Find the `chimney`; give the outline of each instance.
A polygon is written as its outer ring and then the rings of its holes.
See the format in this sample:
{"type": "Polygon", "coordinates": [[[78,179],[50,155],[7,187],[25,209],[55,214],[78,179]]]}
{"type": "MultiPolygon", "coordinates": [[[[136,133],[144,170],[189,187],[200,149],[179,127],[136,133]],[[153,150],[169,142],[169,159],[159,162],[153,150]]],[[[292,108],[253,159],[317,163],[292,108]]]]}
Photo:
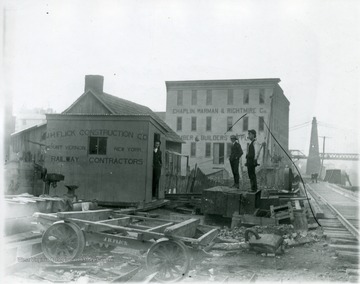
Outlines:
{"type": "Polygon", "coordinates": [[[103,92],[103,87],[104,77],[100,75],[86,75],[85,78],[85,91],[86,93],[89,89],[97,94],[102,94],[103,92]]]}

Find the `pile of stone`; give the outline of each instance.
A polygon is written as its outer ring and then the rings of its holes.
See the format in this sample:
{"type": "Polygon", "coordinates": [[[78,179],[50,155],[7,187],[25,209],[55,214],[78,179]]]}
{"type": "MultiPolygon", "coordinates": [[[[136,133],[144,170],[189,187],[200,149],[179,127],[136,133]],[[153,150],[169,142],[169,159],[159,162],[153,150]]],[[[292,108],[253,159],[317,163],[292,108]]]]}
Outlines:
{"type": "Polygon", "coordinates": [[[284,240],[284,244],[289,247],[293,247],[298,246],[309,244],[319,241],[325,237],[321,229],[317,229],[317,230],[309,232],[308,231],[296,232],[289,234],[287,234],[283,235],[284,240]]]}
{"type": "MultiPolygon", "coordinates": [[[[283,224],[275,226],[274,225],[268,226],[255,226],[251,228],[255,229],[259,234],[274,234],[283,237],[284,241],[285,247],[289,247],[302,245],[317,242],[323,238],[323,231],[319,228],[315,230],[311,231],[296,231],[293,225],[289,224],[283,224]]],[[[223,240],[229,242],[244,242],[245,240],[244,234],[247,227],[236,227],[232,229],[225,227],[220,230],[218,238],[219,240],[223,240]]]]}

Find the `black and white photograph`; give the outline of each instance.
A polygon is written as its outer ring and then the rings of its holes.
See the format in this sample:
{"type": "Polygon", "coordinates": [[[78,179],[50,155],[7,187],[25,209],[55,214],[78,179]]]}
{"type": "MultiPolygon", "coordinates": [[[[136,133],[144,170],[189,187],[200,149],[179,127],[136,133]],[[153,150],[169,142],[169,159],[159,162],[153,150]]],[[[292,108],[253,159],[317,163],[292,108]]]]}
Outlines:
{"type": "Polygon", "coordinates": [[[1,171],[1,283],[320,283],[359,283],[359,253],[360,59],[360,2],[353,0],[106,0],[3,0],[1,7],[2,68],[1,73],[1,157],[3,167],[1,171]]]}

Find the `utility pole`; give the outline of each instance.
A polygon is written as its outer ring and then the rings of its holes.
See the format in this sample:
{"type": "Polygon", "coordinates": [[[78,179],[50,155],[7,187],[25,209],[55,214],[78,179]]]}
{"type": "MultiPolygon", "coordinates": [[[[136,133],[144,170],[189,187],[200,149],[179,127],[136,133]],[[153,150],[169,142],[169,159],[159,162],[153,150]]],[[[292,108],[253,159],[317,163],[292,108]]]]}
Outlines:
{"type": "Polygon", "coordinates": [[[325,144],[326,138],[330,138],[332,137],[322,136],[318,136],[322,138],[323,138],[323,153],[321,163],[319,178],[321,178],[322,171],[323,167],[324,158],[325,154],[325,144]]]}

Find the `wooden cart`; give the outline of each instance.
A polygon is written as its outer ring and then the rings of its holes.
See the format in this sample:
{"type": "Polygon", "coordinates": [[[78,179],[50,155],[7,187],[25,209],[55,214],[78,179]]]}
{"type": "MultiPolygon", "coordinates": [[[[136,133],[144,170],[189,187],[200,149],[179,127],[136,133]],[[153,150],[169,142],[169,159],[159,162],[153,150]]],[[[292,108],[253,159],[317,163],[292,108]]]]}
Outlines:
{"type": "Polygon", "coordinates": [[[111,250],[117,247],[121,247],[147,251],[146,258],[146,265],[150,272],[157,272],[155,279],[162,282],[176,281],[182,279],[189,270],[191,257],[210,246],[218,234],[218,230],[212,227],[199,224],[200,219],[191,219],[184,221],[176,221],[133,215],[129,215],[117,213],[110,209],[73,212],[59,212],[55,214],[34,213],[39,223],[45,226],[45,231],[42,237],[42,249],[45,256],[54,263],[62,263],[77,260],[81,255],[86,245],[103,250],[111,250]]]}

